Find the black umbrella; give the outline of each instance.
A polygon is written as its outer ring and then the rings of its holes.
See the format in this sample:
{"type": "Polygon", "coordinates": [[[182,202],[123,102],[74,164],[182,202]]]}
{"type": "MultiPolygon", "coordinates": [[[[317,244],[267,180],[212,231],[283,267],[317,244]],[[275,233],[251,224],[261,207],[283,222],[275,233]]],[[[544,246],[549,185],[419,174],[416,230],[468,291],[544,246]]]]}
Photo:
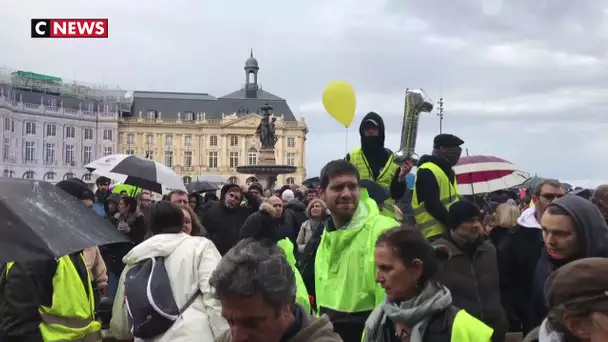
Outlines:
{"type": "Polygon", "coordinates": [[[0,178],[0,255],[0,263],[12,261],[28,261],[60,257],[92,246],[123,242],[130,242],[127,236],[118,231],[106,220],[100,216],[92,209],[86,207],[75,198],[48,182],[8,178],[0,178]]]}
{"type": "Polygon", "coordinates": [[[206,192],[219,190],[219,186],[215,183],[210,182],[206,181],[197,181],[189,183],[186,187],[188,192],[191,193],[195,192],[196,193],[206,192]]]}

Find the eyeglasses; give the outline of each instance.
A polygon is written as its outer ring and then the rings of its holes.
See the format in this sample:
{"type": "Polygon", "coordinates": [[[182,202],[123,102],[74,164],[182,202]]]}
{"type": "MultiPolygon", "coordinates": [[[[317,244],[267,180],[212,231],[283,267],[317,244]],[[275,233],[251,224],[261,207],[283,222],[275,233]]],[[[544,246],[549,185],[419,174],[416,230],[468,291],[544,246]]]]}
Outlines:
{"type": "Polygon", "coordinates": [[[544,193],[546,194],[541,194],[539,195],[549,201],[552,201],[558,198],[561,198],[565,195],[563,194],[558,194],[548,193],[544,193]]]}

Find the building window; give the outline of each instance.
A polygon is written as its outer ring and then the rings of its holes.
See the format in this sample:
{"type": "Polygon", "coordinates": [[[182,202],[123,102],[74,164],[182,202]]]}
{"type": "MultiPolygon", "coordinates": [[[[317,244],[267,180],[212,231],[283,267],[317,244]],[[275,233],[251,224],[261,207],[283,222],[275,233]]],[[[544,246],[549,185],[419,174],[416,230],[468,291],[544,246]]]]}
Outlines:
{"type": "Polygon", "coordinates": [[[76,178],[74,174],[75,173],[69,172],[68,172],[64,175],[63,180],[67,180],[71,179],[76,178]]]}
{"type": "Polygon", "coordinates": [[[104,156],[108,156],[113,154],[113,150],[112,146],[106,146],[105,148],[104,146],[103,152],[104,156]]]}
{"type": "Polygon", "coordinates": [[[154,110],[148,110],[147,113],[147,118],[149,119],[153,119],[157,118],[157,112],[154,110]]]}
{"type": "Polygon", "coordinates": [[[230,137],[230,146],[238,146],[238,142],[239,142],[238,136],[233,135],[231,136],[230,137]]]}
{"type": "Polygon", "coordinates": [[[84,128],[83,132],[84,138],[84,140],[93,140],[93,129],[91,128],[84,128]]]}
{"type": "Polygon", "coordinates": [[[65,145],[65,164],[68,165],[73,165],[74,163],[74,145],[70,144],[66,144],[68,145],[65,145]]]}
{"type": "Polygon", "coordinates": [[[209,152],[209,157],[208,164],[209,168],[218,168],[218,152],[216,151],[211,151],[213,152],[209,152]]]}
{"type": "Polygon", "coordinates": [[[252,177],[247,178],[246,183],[248,186],[252,183],[260,181],[255,177],[251,176],[252,177]]]}
{"type": "Polygon", "coordinates": [[[286,178],[286,183],[287,185],[291,185],[295,184],[295,180],[294,177],[290,177],[286,178]]]}
{"type": "Polygon", "coordinates": [[[87,173],[83,175],[82,180],[86,182],[91,182],[92,180],[92,175],[91,173],[87,173]]]}
{"type": "Polygon", "coordinates": [[[296,164],[296,154],[294,153],[287,153],[287,165],[290,166],[295,166],[296,164]]]}
{"type": "Polygon", "coordinates": [[[88,112],[92,112],[94,111],[94,107],[93,103],[88,103],[87,106],[87,110],[88,112]]]}
{"type": "Polygon", "coordinates": [[[30,163],[35,161],[35,142],[30,141],[26,141],[25,146],[25,161],[30,163]]]}
{"type": "Polygon", "coordinates": [[[12,120],[9,118],[5,118],[4,121],[4,131],[10,131],[14,132],[14,130],[12,130],[14,126],[13,124],[13,120],[12,120]]]}
{"type": "Polygon", "coordinates": [[[9,160],[10,154],[10,138],[4,138],[3,151],[3,160],[9,160]]]}
{"type": "Polygon", "coordinates": [[[5,169],[2,176],[6,178],[11,178],[15,177],[15,172],[11,170],[5,169]]]}
{"type": "Polygon", "coordinates": [[[34,171],[26,171],[23,176],[24,179],[35,179],[35,175],[34,171]]]}
{"type": "Polygon", "coordinates": [[[47,124],[46,127],[46,136],[49,137],[55,137],[57,133],[57,125],[55,124],[47,124]]]}
{"type": "Polygon", "coordinates": [[[34,122],[26,122],[25,129],[26,136],[27,135],[35,135],[36,133],[36,123],[34,122]]]}
{"type": "Polygon", "coordinates": [[[53,172],[48,172],[44,174],[43,179],[44,180],[51,181],[55,180],[56,174],[53,172]]]}
{"type": "Polygon", "coordinates": [[[93,151],[92,153],[93,147],[91,146],[84,146],[83,149],[83,161],[85,165],[91,163],[93,158],[93,151]]]}
{"type": "Polygon", "coordinates": [[[239,153],[237,152],[230,152],[229,155],[229,166],[230,168],[234,168],[238,166],[239,164],[239,153]]]}
{"type": "Polygon", "coordinates": [[[106,104],[104,106],[104,112],[107,113],[112,113],[111,106],[112,105],[106,104]]]}
{"type": "Polygon", "coordinates": [[[191,151],[188,151],[184,152],[184,166],[189,168],[190,167],[192,166],[192,153],[191,151]]]}
{"type": "Polygon", "coordinates": [[[185,136],[184,139],[184,145],[187,147],[191,147],[192,143],[192,137],[190,136],[185,136]]]}
{"type": "Polygon", "coordinates": [[[45,164],[48,165],[54,165],[56,160],[56,156],[55,145],[54,143],[46,143],[45,148],[45,164]]]}
{"type": "Polygon", "coordinates": [[[228,181],[230,184],[234,184],[238,185],[239,184],[239,180],[238,177],[234,176],[233,176],[229,178],[228,181]]]}
{"type": "Polygon", "coordinates": [[[149,146],[154,144],[154,136],[152,134],[148,134],[146,137],[146,144],[149,146]]]}
{"type": "Polygon", "coordinates": [[[183,181],[184,185],[186,185],[190,184],[192,182],[192,178],[189,176],[185,176],[183,177],[182,178],[182,183],[183,181]]]}
{"type": "Polygon", "coordinates": [[[173,151],[165,151],[165,160],[164,164],[168,167],[173,167],[173,151]]]}
{"type": "Polygon", "coordinates": [[[129,145],[133,145],[134,143],[134,135],[132,134],[128,134],[127,137],[127,144],[129,145]]]}
{"type": "Polygon", "coordinates": [[[192,121],[194,116],[193,114],[195,113],[192,112],[186,112],[185,115],[185,120],[190,121],[192,121]]]}
{"type": "Polygon", "coordinates": [[[165,144],[168,149],[172,148],[173,144],[173,136],[171,135],[166,135],[165,138],[165,144]]]}
{"type": "Polygon", "coordinates": [[[103,132],[103,140],[109,141],[113,141],[113,131],[110,129],[104,129],[103,132]]]}
{"type": "Polygon", "coordinates": [[[253,148],[250,148],[248,151],[248,165],[255,165],[257,164],[258,156],[257,150],[253,148]]]}
{"type": "Polygon", "coordinates": [[[75,127],[71,126],[66,126],[65,129],[65,138],[75,138],[75,127]]]}
{"type": "Polygon", "coordinates": [[[287,143],[288,146],[286,147],[293,148],[295,147],[295,137],[288,137],[287,142],[287,143]]]}
{"type": "Polygon", "coordinates": [[[135,150],[130,148],[129,148],[125,150],[125,154],[132,155],[136,154],[135,153],[135,150]]]}
{"type": "Polygon", "coordinates": [[[155,159],[154,151],[152,150],[147,150],[145,155],[146,159],[153,160],[155,159]]]}
{"type": "Polygon", "coordinates": [[[51,98],[49,99],[48,100],[48,105],[51,107],[56,107],[56,99],[52,98],[51,98]]]}
{"type": "Polygon", "coordinates": [[[218,146],[218,140],[217,136],[213,135],[214,136],[210,136],[210,140],[209,145],[212,146],[218,146]]]}

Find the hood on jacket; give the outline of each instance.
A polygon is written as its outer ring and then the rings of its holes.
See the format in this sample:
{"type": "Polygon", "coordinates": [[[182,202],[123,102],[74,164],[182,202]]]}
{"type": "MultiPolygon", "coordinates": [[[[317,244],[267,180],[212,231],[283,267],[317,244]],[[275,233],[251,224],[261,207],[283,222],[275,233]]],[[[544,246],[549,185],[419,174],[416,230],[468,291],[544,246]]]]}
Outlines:
{"type": "Polygon", "coordinates": [[[608,225],[597,207],[591,202],[581,197],[569,195],[558,199],[550,204],[561,208],[569,214],[575,224],[580,243],[579,250],[582,258],[591,257],[608,257],[608,225]]]}
{"type": "Polygon", "coordinates": [[[225,197],[229,190],[233,189],[238,188],[241,193],[241,197],[243,197],[243,193],[242,189],[239,185],[231,183],[230,184],[226,184],[221,188],[220,192],[220,196],[219,200],[223,208],[225,205],[225,197]]]}
{"type": "Polygon", "coordinates": [[[368,152],[376,152],[380,151],[384,149],[385,137],[385,126],[382,117],[378,114],[374,112],[369,112],[362,120],[359,129],[361,140],[361,148],[369,159],[368,152]],[[373,120],[377,125],[379,129],[379,136],[375,137],[365,137],[364,135],[363,128],[367,120],[373,120]]]}
{"type": "Polygon", "coordinates": [[[133,248],[124,256],[123,261],[126,265],[131,265],[152,257],[167,257],[175,251],[184,240],[185,240],[191,237],[184,233],[179,233],[177,234],[157,234],[144,241],[133,248]]]}
{"type": "Polygon", "coordinates": [[[286,203],[284,208],[299,212],[306,212],[307,208],[307,207],[304,203],[299,200],[295,198],[286,203]]]}
{"type": "Polygon", "coordinates": [[[276,218],[279,217],[279,213],[278,213],[276,208],[275,208],[269,203],[265,202],[260,205],[259,210],[261,212],[264,214],[268,214],[271,216],[276,218]]]}
{"type": "Polygon", "coordinates": [[[536,208],[529,208],[525,210],[521,213],[521,214],[517,220],[517,224],[520,226],[525,228],[542,229],[542,228],[539,222],[537,221],[536,216],[536,208]]]}

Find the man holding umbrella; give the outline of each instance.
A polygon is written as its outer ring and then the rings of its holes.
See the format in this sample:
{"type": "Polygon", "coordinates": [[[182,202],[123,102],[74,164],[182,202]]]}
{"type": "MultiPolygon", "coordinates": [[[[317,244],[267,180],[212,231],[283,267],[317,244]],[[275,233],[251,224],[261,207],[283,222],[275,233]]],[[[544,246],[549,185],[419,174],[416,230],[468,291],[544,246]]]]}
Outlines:
{"type": "MultiPolygon", "coordinates": [[[[91,280],[82,251],[79,251],[59,258],[39,261],[9,263],[5,266],[0,279],[2,295],[0,299],[0,340],[25,342],[34,341],[91,341],[101,340],[101,324],[94,319],[95,305],[91,280]]],[[[59,182],[57,186],[80,201],[90,209],[94,204],[95,196],[85,183],[76,178],[59,182]]]]}

